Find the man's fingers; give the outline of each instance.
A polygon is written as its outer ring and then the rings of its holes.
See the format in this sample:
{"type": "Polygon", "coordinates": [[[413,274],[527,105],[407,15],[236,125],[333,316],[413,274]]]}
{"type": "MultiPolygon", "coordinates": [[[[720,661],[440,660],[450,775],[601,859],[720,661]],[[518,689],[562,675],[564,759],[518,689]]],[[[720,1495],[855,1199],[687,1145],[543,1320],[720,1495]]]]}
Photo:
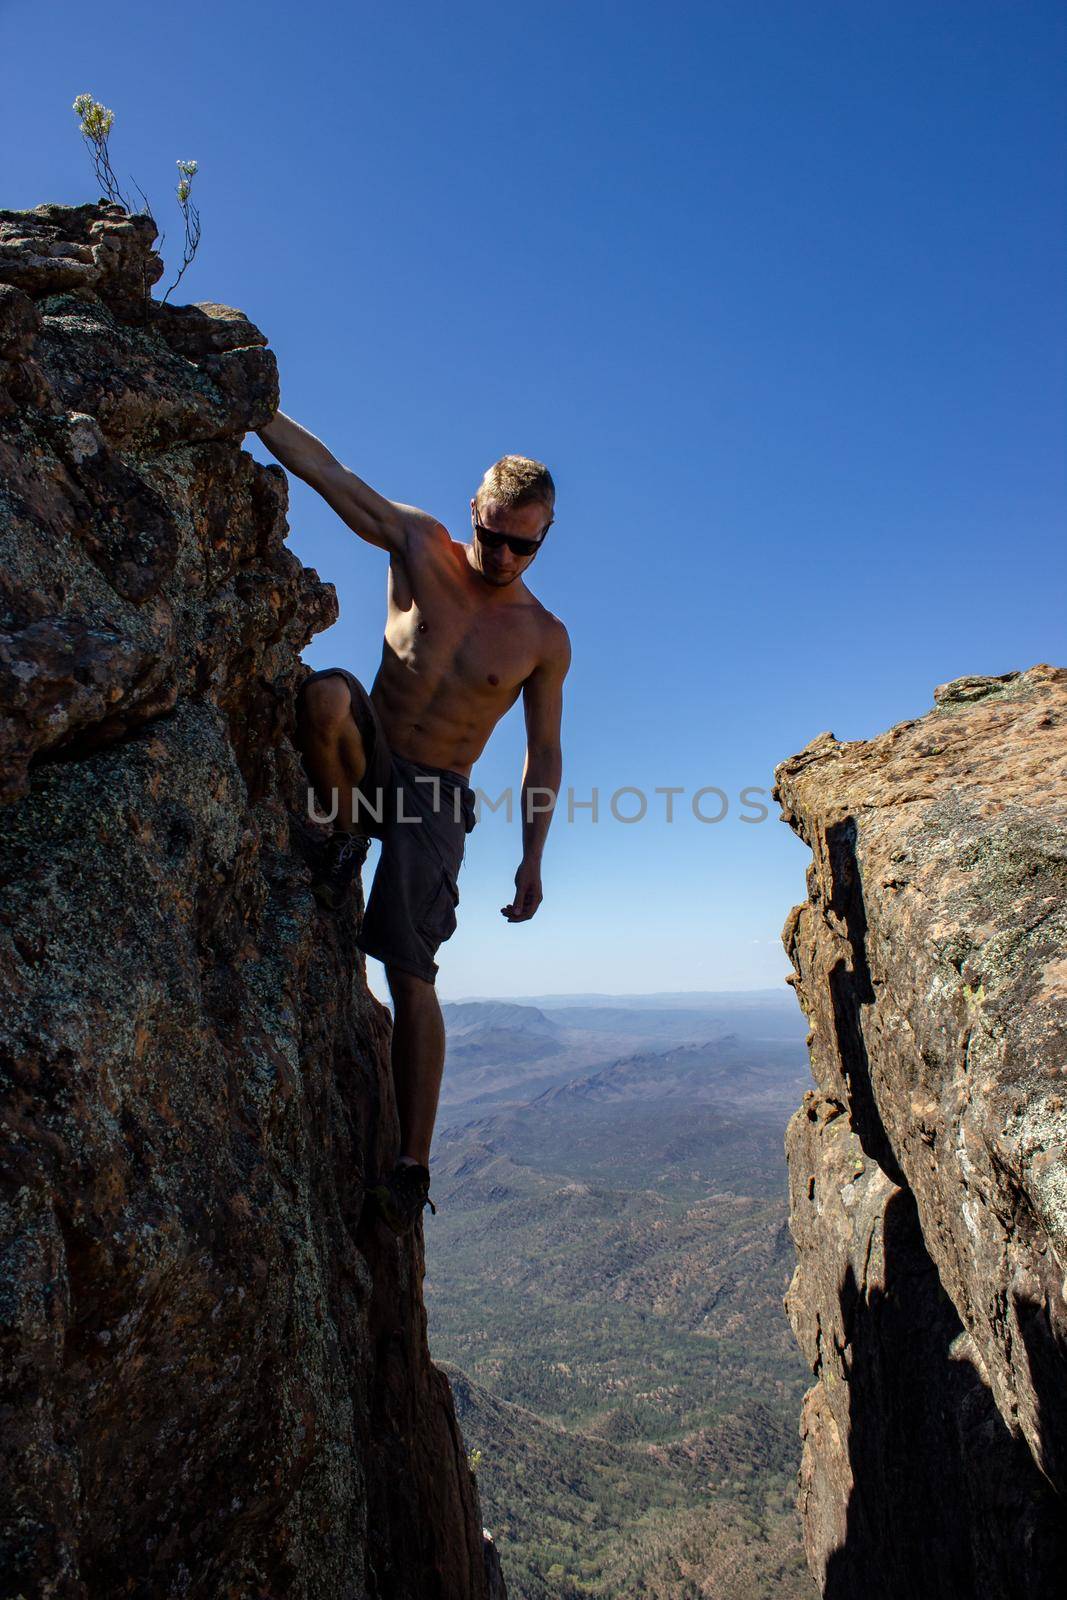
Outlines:
{"type": "Polygon", "coordinates": [[[534,915],[543,898],[539,885],[536,881],[523,884],[517,882],[515,900],[509,905],[501,908],[501,913],[510,922],[518,922],[527,920],[534,915]]]}
{"type": "Polygon", "coordinates": [[[501,913],[511,922],[516,922],[528,920],[533,916],[541,903],[540,898],[527,895],[520,907],[517,902],[513,905],[501,908],[501,913]]]}

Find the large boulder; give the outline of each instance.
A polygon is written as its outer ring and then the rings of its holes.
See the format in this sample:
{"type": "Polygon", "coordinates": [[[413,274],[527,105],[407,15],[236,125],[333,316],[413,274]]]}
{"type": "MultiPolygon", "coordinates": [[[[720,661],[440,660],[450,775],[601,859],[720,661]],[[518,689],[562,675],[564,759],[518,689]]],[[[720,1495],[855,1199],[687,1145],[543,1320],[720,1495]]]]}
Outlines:
{"type": "Polygon", "coordinates": [[[159,271],[151,222],[106,205],[0,213],[0,882],[0,1116],[2,1120],[2,1593],[90,1600],[106,1595],[383,1600],[483,1600],[489,1589],[480,1512],[447,1381],[428,1359],[421,1233],[400,1244],[363,1212],[364,1187],[396,1153],[396,1121],[388,1063],[389,1015],[370,995],[354,937],[360,907],[326,919],[310,895],[306,779],[291,741],[301,648],[337,616],[336,594],[286,548],[286,476],[241,451],[242,438],[277,409],[277,370],[264,338],[239,312],[216,304],[164,308],[149,297],[159,271]]]}
{"type": "Polygon", "coordinates": [[[812,850],[807,901],[791,912],[783,935],[808,1033],[815,1088],[791,1121],[787,1139],[796,1270],[785,1304],[817,1381],[805,1400],[800,1490],[809,1563],[826,1596],[1031,1598],[1060,1593],[1067,1546],[1067,949],[1067,672],[1039,664],[1028,671],[959,679],[936,690],[934,710],[869,741],[841,742],[824,733],[776,771],[781,814],[812,850]]]}

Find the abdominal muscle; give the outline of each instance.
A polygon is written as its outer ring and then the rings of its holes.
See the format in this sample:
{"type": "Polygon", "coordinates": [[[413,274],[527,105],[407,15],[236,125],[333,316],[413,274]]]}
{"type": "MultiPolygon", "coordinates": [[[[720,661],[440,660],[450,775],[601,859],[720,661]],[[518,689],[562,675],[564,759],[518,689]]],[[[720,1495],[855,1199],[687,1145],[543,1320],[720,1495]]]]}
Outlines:
{"type": "Polygon", "coordinates": [[[445,768],[469,778],[471,768],[482,752],[498,720],[518,698],[522,684],[491,686],[465,682],[454,673],[424,676],[399,660],[387,642],[371,694],[393,752],[401,757],[430,766],[445,768]]]}

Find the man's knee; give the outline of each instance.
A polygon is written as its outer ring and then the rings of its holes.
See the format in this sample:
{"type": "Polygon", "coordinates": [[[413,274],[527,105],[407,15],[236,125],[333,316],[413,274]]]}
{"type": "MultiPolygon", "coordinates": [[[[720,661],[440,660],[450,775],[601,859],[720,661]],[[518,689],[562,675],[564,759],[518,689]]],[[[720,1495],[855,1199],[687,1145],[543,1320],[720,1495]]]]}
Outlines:
{"type": "Polygon", "coordinates": [[[385,968],[386,978],[395,1007],[403,1006],[409,1008],[424,1006],[436,1007],[438,1003],[434,984],[405,970],[386,964],[385,968]]]}
{"type": "Polygon", "coordinates": [[[352,715],[352,701],[348,684],[341,673],[332,673],[304,684],[298,694],[298,722],[315,736],[328,737],[337,732],[352,715]]]}

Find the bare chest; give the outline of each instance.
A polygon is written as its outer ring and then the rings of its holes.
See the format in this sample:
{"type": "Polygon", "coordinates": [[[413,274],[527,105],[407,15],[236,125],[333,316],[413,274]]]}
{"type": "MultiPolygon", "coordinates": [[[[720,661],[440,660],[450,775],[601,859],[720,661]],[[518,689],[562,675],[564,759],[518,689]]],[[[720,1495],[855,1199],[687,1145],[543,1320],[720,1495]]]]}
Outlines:
{"type": "Polygon", "coordinates": [[[433,686],[454,685],[470,694],[485,693],[492,698],[519,688],[537,665],[537,626],[529,606],[510,606],[485,611],[455,602],[449,595],[424,595],[421,606],[412,596],[408,605],[398,605],[390,593],[389,617],[386,623],[386,641],[400,666],[433,686]]]}
{"type": "Polygon", "coordinates": [[[423,562],[413,572],[400,562],[390,563],[386,645],[398,667],[419,680],[423,691],[457,691],[495,701],[516,692],[537,665],[541,640],[541,608],[530,594],[518,603],[485,603],[470,583],[465,564],[453,557],[423,562]]]}

